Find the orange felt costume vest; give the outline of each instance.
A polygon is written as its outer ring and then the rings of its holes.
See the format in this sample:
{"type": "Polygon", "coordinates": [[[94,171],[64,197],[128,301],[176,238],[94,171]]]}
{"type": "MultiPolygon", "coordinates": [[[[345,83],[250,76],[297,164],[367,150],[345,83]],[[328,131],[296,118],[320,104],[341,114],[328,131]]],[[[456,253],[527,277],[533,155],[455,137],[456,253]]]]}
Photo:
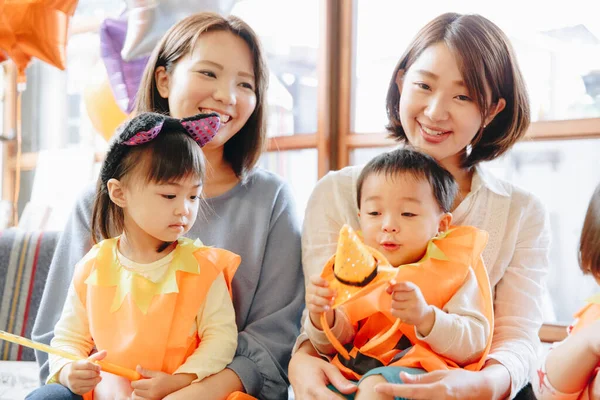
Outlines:
{"type": "MultiPolygon", "coordinates": [[[[353,325],[358,329],[352,342],[343,346],[348,350],[349,360],[337,354],[332,361],[348,379],[358,379],[369,370],[376,367],[389,365],[419,368],[429,371],[461,367],[451,360],[433,352],[428,344],[417,339],[413,325],[404,324],[391,315],[391,297],[386,291],[387,283],[379,284],[371,291],[363,289],[356,298],[350,298],[341,305],[353,325]],[[407,347],[411,347],[400,359],[394,359],[399,354],[407,347]]],[[[483,311],[490,325],[490,332],[493,332],[493,304],[489,280],[481,255],[487,241],[487,233],[476,228],[467,226],[451,227],[443,237],[430,240],[426,255],[419,262],[398,267],[395,281],[410,281],[419,286],[427,303],[442,309],[463,284],[470,270],[474,271],[480,290],[480,300],[484,307],[483,311]]],[[[491,334],[484,352],[478,361],[462,368],[470,370],[477,370],[481,369],[491,346],[491,334]]]]}
{"type": "MultiPolygon", "coordinates": [[[[118,237],[98,243],[76,268],[73,282],[78,295],[87,311],[91,336],[98,350],[108,350],[106,361],[134,370],[138,364],[146,368],[172,374],[195,350],[202,339],[198,337],[195,318],[214,280],[223,272],[231,295],[231,281],[240,261],[240,256],[225,250],[205,247],[198,241],[181,238],[174,252],[174,257],[161,281],[154,283],[121,267],[116,255],[118,237]]],[[[93,391],[84,397],[91,399],[93,391]]]]}

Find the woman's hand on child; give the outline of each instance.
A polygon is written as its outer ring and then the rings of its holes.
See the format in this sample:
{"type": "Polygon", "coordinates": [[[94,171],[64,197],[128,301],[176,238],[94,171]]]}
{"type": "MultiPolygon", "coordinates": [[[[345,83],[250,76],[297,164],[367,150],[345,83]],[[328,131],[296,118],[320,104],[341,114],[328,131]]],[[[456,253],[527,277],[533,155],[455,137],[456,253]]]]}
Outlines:
{"type": "Polygon", "coordinates": [[[197,376],[193,374],[188,374],[184,373],[171,375],[160,371],[149,370],[138,365],[136,370],[143,378],[130,384],[133,389],[132,400],[159,400],[170,394],[190,385],[197,376]]]}
{"type": "Polygon", "coordinates": [[[89,392],[94,389],[101,380],[100,373],[101,369],[99,365],[94,362],[105,358],[107,354],[104,350],[93,354],[85,360],[75,361],[64,366],[59,373],[59,381],[62,385],[67,387],[72,392],[76,394],[82,395],[89,392]]]}
{"type": "Polygon", "coordinates": [[[334,314],[330,307],[334,301],[335,291],[328,287],[328,282],[319,275],[312,275],[306,290],[306,295],[305,300],[311,321],[316,328],[322,329],[322,326],[320,322],[320,315],[325,312],[328,325],[331,327],[334,322],[334,314]]]}
{"type": "Polygon", "coordinates": [[[395,282],[387,288],[387,292],[392,295],[391,314],[399,319],[403,322],[415,326],[420,335],[426,336],[430,333],[435,321],[435,313],[432,306],[426,303],[421,291],[417,285],[411,282],[404,281],[402,282],[395,282]]]}

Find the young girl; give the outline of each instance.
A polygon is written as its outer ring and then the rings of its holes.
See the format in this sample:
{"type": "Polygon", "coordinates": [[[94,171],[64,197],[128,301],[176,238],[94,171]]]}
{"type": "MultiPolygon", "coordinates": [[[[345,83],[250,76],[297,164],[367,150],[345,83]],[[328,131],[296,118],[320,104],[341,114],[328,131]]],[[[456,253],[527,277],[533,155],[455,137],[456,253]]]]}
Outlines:
{"type": "MultiPolygon", "coordinates": [[[[480,165],[481,161],[493,160],[508,151],[526,132],[529,122],[528,95],[512,49],[506,36],[495,24],[480,16],[449,13],[435,18],[420,31],[399,61],[391,77],[387,99],[388,127],[393,137],[404,143],[409,143],[433,157],[453,175],[460,189],[452,208],[454,224],[474,226],[489,233],[489,240],[483,256],[493,292],[495,324],[491,349],[484,367],[480,372],[461,370],[440,371],[416,376],[402,374],[403,385],[381,384],[378,389],[389,395],[411,398],[474,398],[501,399],[514,396],[527,382],[535,361],[542,316],[543,279],[547,271],[549,244],[549,226],[545,210],[538,200],[529,193],[489,174],[480,165]]],[[[337,234],[344,223],[358,230],[359,222],[355,188],[362,166],[353,166],[326,175],[316,186],[307,207],[303,232],[303,264],[307,278],[316,274],[335,250],[337,234]]],[[[334,367],[319,358],[304,334],[296,341],[300,345],[290,364],[290,381],[298,398],[330,398],[331,394],[326,385],[332,382],[342,393],[352,393],[357,387],[345,379],[334,367]]]]}
{"type": "MultiPolygon", "coordinates": [[[[589,299],[587,305],[575,314],[576,320],[569,328],[569,337],[562,342],[555,345],[542,361],[533,379],[533,385],[537,398],[541,400],[550,399],[600,399],[600,379],[597,374],[600,363],[600,296],[596,295],[589,299]]],[[[580,267],[585,274],[591,274],[600,285],[600,186],[599,184],[591,198],[584,222],[581,235],[579,253],[580,267]]]]}
{"type": "MultiPolygon", "coordinates": [[[[183,238],[195,222],[200,202],[205,167],[201,148],[213,138],[219,126],[219,118],[214,114],[208,116],[203,114],[181,120],[153,113],[143,113],[126,123],[115,139],[106,155],[98,181],[91,228],[105,240],[96,244],[77,265],[62,314],[56,326],[51,346],[87,358],[95,347],[99,352],[93,359],[101,359],[139,372],[143,379],[130,384],[115,384],[114,379],[101,383],[99,368],[91,360],[75,362],[51,355],[48,383],[59,383],[75,394],[98,398],[130,398],[161,399],[182,388],[224,369],[232,361],[237,343],[235,316],[228,288],[240,261],[239,256],[225,250],[206,247],[199,241],[183,238]],[[119,237],[110,238],[111,231],[123,232],[119,237]]],[[[49,385],[38,389],[40,395],[53,388],[49,385]]]]}
{"type": "MultiPolygon", "coordinates": [[[[268,74],[258,38],[249,26],[234,16],[223,17],[209,13],[200,13],[181,20],[171,28],[156,47],[147,64],[136,99],[136,113],[154,111],[177,118],[186,118],[204,111],[215,111],[221,115],[221,125],[215,138],[202,149],[208,164],[202,192],[207,204],[206,210],[185,236],[201,239],[205,244],[227,249],[241,256],[242,261],[232,283],[233,299],[238,330],[238,344],[233,361],[223,370],[182,390],[196,390],[207,398],[224,398],[236,391],[244,391],[263,400],[279,399],[288,395],[287,367],[298,328],[297,320],[303,305],[304,293],[300,253],[300,232],[290,188],[279,176],[256,167],[266,141],[266,90],[268,74]]],[[[79,200],[58,243],[33,330],[33,339],[49,344],[66,297],[75,264],[87,253],[92,245],[90,234],[94,192],[91,187],[79,200]]],[[[48,373],[47,355],[37,352],[43,381],[48,373]]],[[[189,397],[200,396],[192,392],[189,397]]]]}
{"type": "Polygon", "coordinates": [[[359,379],[356,399],[383,399],[387,397],[373,391],[375,384],[387,381],[401,383],[398,375],[401,370],[415,373],[452,368],[480,369],[489,350],[493,322],[490,286],[481,256],[488,234],[471,227],[450,227],[452,216],[450,212],[457,190],[454,178],[431,157],[417,151],[405,148],[382,154],[367,163],[357,181],[357,197],[362,242],[350,228],[342,229],[335,256],[328,261],[321,274],[311,277],[307,290],[307,307],[309,315],[304,324],[312,344],[322,354],[327,355],[346,377],[354,380],[359,379]],[[334,299],[320,295],[323,284],[339,288],[334,299]],[[348,298],[348,293],[356,290],[355,297],[348,298]]]}

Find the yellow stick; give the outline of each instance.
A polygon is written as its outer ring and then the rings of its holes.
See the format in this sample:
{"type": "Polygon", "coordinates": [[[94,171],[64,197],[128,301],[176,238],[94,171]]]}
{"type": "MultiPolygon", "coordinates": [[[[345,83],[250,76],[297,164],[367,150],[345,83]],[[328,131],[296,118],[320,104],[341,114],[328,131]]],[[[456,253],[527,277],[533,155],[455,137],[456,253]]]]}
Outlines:
{"type": "MultiPolygon", "coordinates": [[[[78,356],[42,343],[32,341],[32,340],[0,330],[0,340],[3,340],[38,350],[61,357],[75,361],[84,360],[87,358],[78,356]]],[[[103,361],[92,361],[99,365],[103,371],[124,377],[132,381],[141,379],[140,374],[136,371],[103,361]]]]}

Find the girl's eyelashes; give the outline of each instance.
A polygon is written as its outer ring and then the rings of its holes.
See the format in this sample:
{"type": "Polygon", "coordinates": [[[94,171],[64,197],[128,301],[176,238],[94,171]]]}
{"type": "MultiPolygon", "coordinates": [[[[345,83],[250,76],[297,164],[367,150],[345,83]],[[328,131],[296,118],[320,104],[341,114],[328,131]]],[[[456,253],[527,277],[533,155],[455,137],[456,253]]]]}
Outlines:
{"type": "Polygon", "coordinates": [[[240,86],[242,86],[244,88],[246,88],[254,91],[254,88],[252,84],[245,82],[241,83],[240,82],[240,86]]]}
{"type": "Polygon", "coordinates": [[[415,217],[418,215],[410,212],[403,212],[401,215],[404,217],[415,217]]]}
{"type": "Polygon", "coordinates": [[[175,199],[176,197],[176,195],[170,194],[163,194],[161,195],[163,198],[170,199],[175,199]]]}

